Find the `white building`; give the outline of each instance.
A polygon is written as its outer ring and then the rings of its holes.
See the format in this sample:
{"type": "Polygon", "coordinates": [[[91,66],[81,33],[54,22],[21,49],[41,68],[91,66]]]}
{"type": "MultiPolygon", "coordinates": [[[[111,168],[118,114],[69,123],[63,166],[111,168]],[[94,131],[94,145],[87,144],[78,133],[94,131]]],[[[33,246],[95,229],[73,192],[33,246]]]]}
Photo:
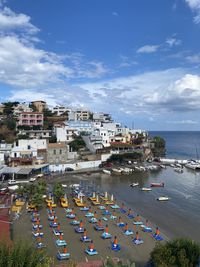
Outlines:
{"type": "Polygon", "coordinates": [[[63,106],[56,106],[52,108],[52,113],[54,113],[58,116],[60,116],[64,114],[66,111],[67,113],[71,112],[71,109],[63,106]]]}
{"type": "Polygon", "coordinates": [[[55,133],[57,140],[57,142],[70,142],[74,140],[75,129],[69,127],[69,126],[66,125],[61,127],[56,127],[55,129],[55,133]]]}
{"type": "Polygon", "coordinates": [[[106,113],[101,112],[99,113],[93,113],[93,121],[98,121],[107,123],[105,122],[112,122],[112,120],[111,115],[106,113]]]}
{"type": "Polygon", "coordinates": [[[17,105],[13,107],[13,113],[15,116],[19,116],[22,112],[33,112],[33,109],[29,107],[26,103],[21,103],[17,104],[17,105]]]}
{"type": "Polygon", "coordinates": [[[23,139],[19,140],[14,142],[14,146],[11,151],[11,158],[17,158],[24,157],[25,155],[33,157],[37,157],[37,150],[40,149],[47,149],[47,144],[46,139],[31,139],[29,140],[23,139]]]}
{"type": "Polygon", "coordinates": [[[88,121],[90,117],[90,112],[87,110],[78,109],[76,110],[71,111],[68,115],[68,120],[71,121],[88,121]]]}

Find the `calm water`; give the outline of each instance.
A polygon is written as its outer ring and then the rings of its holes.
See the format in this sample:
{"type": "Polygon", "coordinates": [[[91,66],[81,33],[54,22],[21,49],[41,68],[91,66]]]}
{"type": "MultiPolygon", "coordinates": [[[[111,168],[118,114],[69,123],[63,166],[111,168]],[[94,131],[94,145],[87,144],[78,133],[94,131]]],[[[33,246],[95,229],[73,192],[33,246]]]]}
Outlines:
{"type": "Polygon", "coordinates": [[[172,158],[191,159],[191,158],[195,159],[200,158],[200,132],[196,131],[192,132],[180,132],[182,131],[177,132],[173,132],[173,131],[169,132],[165,131],[161,132],[150,132],[151,137],[152,136],[160,136],[164,138],[166,142],[166,157],[172,158]]]}
{"type": "MultiPolygon", "coordinates": [[[[182,236],[189,237],[200,242],[200,172],[197,172],[184,168],[184,172],[180,174],[176,172],[170,167],[167,168],[158,172],[136,172],[130,175],[118,175],[94,174],[91,176],[85,176],[84,179],[88,180],[88,183],[96,183],[98,191],[107,191],[114,194],[119,203],[125,202],[127,206],[131,208],[145,218],[149,219],[154,226],[159,226],[162,232],[170,238],[178,237],[182,236]],[[151,182],[165,182],[165,188],[155,188],[150,192],[142,192],[140,187],[149,186],[151,182]],[[155,198],[165,195],[171,198],[169,202],[159,202],[155,198]],[[139,188],[132,188],[128,185],[133,182],[139,182],[139,188]]],[[[195,147],[200,148],[200,132],[156,132],[156,135],[164,137],[167,143],[167,157],[186,158],[196,158],[196,154],[195,147]]],[[[79,179],[83,179],[82,175],[79,179]]]]}

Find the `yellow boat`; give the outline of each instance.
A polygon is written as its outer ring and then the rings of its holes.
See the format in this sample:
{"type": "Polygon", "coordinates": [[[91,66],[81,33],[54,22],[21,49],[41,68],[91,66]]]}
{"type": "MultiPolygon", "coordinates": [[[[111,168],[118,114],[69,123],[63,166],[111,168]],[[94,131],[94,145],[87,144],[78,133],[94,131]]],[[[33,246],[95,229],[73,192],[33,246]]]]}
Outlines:
{"type": "Polygon", "coordinates": [[[52,202],[50,202],[46,204],[48,205],[46,206],[50,207],[51,206],[53,208],[57,206],[56,203],[52,202]]]}
{"type": "Polygon", "coordinates": [[[68,206],[68,202],[67,198],[63,197],[62,197],[60,201],[61,201],[61,205],[63,208],[67,208],[68,206]]]}
{"type": "Polygon", "coordinates": [[[95,201],[92,201],[92,204],[98,206],[96,205],[100,205],[99,197],[98,194],[95,201]]]}
{"type": "Polygon", "coordinates": [[[107,205],[113,205],[114,203],[114,197],[112,193],[110,200],[108,200],[104,203],[107,205]]]}
{"type": "Polygon", "coordinates": [[[89,197],[89,200],[94,201],[96,201],[96,197],[97,198],[95,194],[95,193],[94,191],[92,197],[89,197]]]}
{"type": "Polygon", "coordinates": [[[30,203],[30,204],[27,205],[27,209],[29,210],[33,210],[37,208],[36,207],[35,205],[30,203]]]}
{"type": "Polygon", "coordinates": [[[23,207],[19,206],[18,207],[14,205],[13,207],[12,205],[12,209],[11,207],[12,212],[18,212],[18,214],[21,210],[22,208],[23,207]]]}
{"type": "Polygon", "coordinates": [[[104,201],[108,201],[108,195],[106,191],[104,195],[105,196],[100,196],[100,198],[104,201]]]}
{"type": "Polygon", "coordinates": [[[46,203],[49,204],[47,203],[52,203],[52,199],[45,199],[46,203]]]}
{"type": "Polygon", "coordinates": [[[20,200],[16,200],[15,203],[16,206],[22,206],[26,203],[25,202],[20,200]]]}
{"type": "Polygon", "coordinates": [[[86,204],[79,202],[81,201],[75,201],[75,203],[77,206],[78,207],[84,207],[85,205],[86,204]]]}

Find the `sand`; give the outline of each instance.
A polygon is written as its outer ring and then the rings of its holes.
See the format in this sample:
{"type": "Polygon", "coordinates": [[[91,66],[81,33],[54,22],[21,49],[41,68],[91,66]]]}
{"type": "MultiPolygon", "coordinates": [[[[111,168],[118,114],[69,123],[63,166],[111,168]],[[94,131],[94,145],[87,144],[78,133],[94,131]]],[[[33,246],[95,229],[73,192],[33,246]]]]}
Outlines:
{"type": "MultiPolygon", "coordinates": [[[[123,229],[117,226],[117,222],[109,219],[107,222],[103,221],[102,222],[104,226],[108,223],[109,231],[113,237],[112,239],[104,240],[101,237],[102,232],[94,231],[94,224],[89,223],[89,218],[85,217],[86,212],[80,210],[80,208],[76,207],[70,196],[70,207],[74,207],[75,211],[79,220],[82,219],[88,235],[94,241],[95,248],[98,252],[98,255],[93,256],[89,256],[83,251],[88,247],[88,243],[82,243],[80,240],[81,234],[75,233],[74,226],[70,225],[71,219],[66,218],[66,211],[58,205],[55,210],[59,222],[64,233],[63,239],[66,240],[68,251],[71,255],[71,259],[77,262],[91,260],[106,259],[106,257],[118,258],[132,261],[138,264],[135,266],[144,266],[149,259],[150,254],[156,243],[151,234],[145,233],[141,231],[141,227],[133,225],[133,219],[129,219],[125,214],[123,214],[118,210],[114,213],[117,217],[121,216],[123,222],[128,223],[130,229],[134,231],[134,236],[125,236],[123,233],[123,229]],[[116,235],[121,246],[121,250],[117,252],[111,250],[111,240],[112,242],[114,237],[116,235]],[[135,236],[135,231],[138,231],[140,238],[144,239],[144,244],[137,246],[133,244],[132,240],[135,236]]],[[[35,244],[35,240],[32,236],[32,224],[30,218],[31,214],[26,212],[23,208],[22,215],[19,220],[14,221],[14,240],[27,240],[35,244]]],[[[40,212],[41,223],[43,224],[43,228],[44,236],[43,241],[46,246],[46,250],[48,255],[54,258],[57,263],[56,254],[59,249],[55,244],[56,237],[53,235],[52,230],[49,225],[48,217],[46,207],[44,207],[40,212]]],[[[97,211],[97,219],[102,218],[102,211],[96,206],[92,206],[87,199],[87,206],[91,205],[92,209],[92,212],[97,211]]],[[[113,212],[110,206],[109,211],[113,212]]],[[[116,204],[120,205],[122,204],[118,203],[116,204]]],[[[111,216],[107,216],[108,219],[111,216]]]]}

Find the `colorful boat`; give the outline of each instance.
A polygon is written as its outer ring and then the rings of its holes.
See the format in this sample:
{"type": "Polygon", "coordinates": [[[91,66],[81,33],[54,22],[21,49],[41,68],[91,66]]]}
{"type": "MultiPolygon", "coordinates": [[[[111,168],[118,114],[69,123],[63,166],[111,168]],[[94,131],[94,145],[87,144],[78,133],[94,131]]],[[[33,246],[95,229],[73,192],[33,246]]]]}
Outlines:
{"type": "Polygon", "coordinates": [[[149,186],[154,187],[164,187],[164,182],[160,182],[162,183],[151,183],[151,185],[149,186]]]}

